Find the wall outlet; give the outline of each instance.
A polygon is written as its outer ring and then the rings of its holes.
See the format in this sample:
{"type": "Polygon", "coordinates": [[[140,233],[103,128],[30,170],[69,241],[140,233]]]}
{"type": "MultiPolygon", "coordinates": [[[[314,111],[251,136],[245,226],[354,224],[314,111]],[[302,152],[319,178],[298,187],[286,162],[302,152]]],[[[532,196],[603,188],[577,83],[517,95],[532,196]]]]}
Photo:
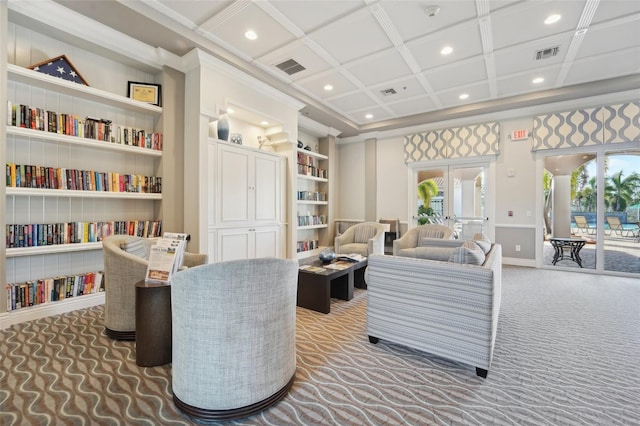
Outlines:
{"type": "Polygon", "coordinates": [[[521,251],[521,246],[519,245],[515,245],[515,251],[517,252],[521,251]]]}

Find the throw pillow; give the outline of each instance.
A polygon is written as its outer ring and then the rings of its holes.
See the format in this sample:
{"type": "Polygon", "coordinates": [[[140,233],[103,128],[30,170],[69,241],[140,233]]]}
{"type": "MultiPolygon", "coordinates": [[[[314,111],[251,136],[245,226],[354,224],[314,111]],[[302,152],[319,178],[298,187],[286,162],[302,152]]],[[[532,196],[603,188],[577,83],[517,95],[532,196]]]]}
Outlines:
{"type": "Polygon", "coordinates": [[[482,250],[478,249],[473,242],[465,242],[462,246],[454,249],[449,259],[449,262],[465,264],[478,265],[482,265],[485,260],[485,255],[482,250]],[[468,247],[474,244],[474,249],[468,247]]]}
{"type": "Polygon", "coordinates": [[[121,249],[140,258],[147,259],[148,255],[145,245],[143,240],[137,240],[127,243],[121,243],[121,249]]]}
{"type": "Polygon", "coordinates": [[[354,230],[354,243],[368,243],[369,239],[373,238],[376,233],[376,228],[369,226],[357,226],[354,230]]]}
{"type": "Polygon", "coordinates": [[[483,251],[485,255],[491,250],[491,246],[492,244],[490,240],[483,234],[482,233],[478,233],[474,235],[474,238],[473,242],[477,244],[483,251]]]}

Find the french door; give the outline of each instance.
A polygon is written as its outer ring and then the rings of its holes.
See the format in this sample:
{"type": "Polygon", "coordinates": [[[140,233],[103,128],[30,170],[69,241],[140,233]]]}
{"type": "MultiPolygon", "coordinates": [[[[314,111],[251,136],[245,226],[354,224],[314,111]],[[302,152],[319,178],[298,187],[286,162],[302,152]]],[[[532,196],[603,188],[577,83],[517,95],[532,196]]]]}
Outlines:
{"type": "Polygon", "coordinates": [[[412,214],[411,221],[413,227],[425,223],[441,223],[453,229],[455,238],[462,239],[472,239],[475,233],[487,233],[488,218],[487,212],[488,164],[484,162],[476,162],[460,164],[447,164],[429,167],[425,165],[414,168],[411,181],[413,188],[410,210],[412,214]]]}

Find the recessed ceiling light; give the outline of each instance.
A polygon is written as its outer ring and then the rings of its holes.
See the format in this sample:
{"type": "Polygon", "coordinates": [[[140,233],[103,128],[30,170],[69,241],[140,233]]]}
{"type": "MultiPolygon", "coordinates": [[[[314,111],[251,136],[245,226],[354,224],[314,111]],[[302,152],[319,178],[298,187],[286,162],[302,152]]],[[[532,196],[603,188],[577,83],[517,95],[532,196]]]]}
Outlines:
{"type": "Polygon", "coordinates": [[[371,119],[373,118],[373,114],[366,114],[365,117],[367,119],[371,119]]]}
{"type": "Polygon", "coordinates": [[[464,100],[469,98],[469,94],[465,93],[464,93],[459,96],[459,99],[464,100]]]}
{"type": "Polygon", "coordinates": [[[557,14],[552,14],[554,15],[551,15],[545,19],[544,23],[548,25],[553,24],[557,22],[561,19],[561,15],[557,14]]]}
{"type": "Polygon", "coordinates": [[[331,91],[333,90],[333,86],[331,84],[327,84],[324,86],[324,90],[327,91],[331,91]]]}
{"type": "Polygon", "coordinates": [[[227,113],[233,114],[235,112],[234,109],[230,108],[227,108],[227,113]]]}
{"type": "Polygon", "coordinates": [[[255,31],[251,30],[247,30],[244,35],[245,35],[246,38],[250,40],[256,40],[257,38],[257,34],[255,31]]]}
{"type": "Polygon", "coordinates": [[[260,124],[264,126],[270,125],[269,124],[269,122],[267,121],[261,121],[260,124]]]}
{"type": "Polygon", "coordinates": [[[448,46],[446,46],[439,52],[443,55],[447,55],[451,54],[453,50],[452,47],[448,46]]]}
{"type": "Polygon", "coordinates": [[[532,83],[537,84],[543,83],[546,80],[542,77],[537,77],[532,80],[532,83]]]}

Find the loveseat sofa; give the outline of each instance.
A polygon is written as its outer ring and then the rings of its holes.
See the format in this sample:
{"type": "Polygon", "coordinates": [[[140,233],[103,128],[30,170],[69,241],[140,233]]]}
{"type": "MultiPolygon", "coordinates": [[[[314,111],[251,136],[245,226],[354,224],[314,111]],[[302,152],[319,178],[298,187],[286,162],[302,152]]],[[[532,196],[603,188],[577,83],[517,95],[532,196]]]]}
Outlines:
{"type": "Polygon", "coordinates": [[[393,241],[393,255],[398,256],[420,258],[431,258],[426,247],[429,245],[426,241],[433,240],[451,240],[453,236],[453,231],[445,225],[435,224],[427,224],[409,229],[402,237],[393,241]]]}
{"type": "Polygon", "coordinates": [[[457,262],[477,262],[480,254],[464,247],[473,243],[457,240],[440,240],[440,248],[449,252],[448,261],[423,259],[409,257],[373,255],[369,257],[366,273],[368,303],[367,310],[367,332],[371,343],[377,343],[379,339],[400,344],[475,367],[477,376],[486,377],[492,360],[501,300],[501,279],[502,257],[500,244],[485,244],[487,251],[481,264],[470,264],[457,262]]]}

